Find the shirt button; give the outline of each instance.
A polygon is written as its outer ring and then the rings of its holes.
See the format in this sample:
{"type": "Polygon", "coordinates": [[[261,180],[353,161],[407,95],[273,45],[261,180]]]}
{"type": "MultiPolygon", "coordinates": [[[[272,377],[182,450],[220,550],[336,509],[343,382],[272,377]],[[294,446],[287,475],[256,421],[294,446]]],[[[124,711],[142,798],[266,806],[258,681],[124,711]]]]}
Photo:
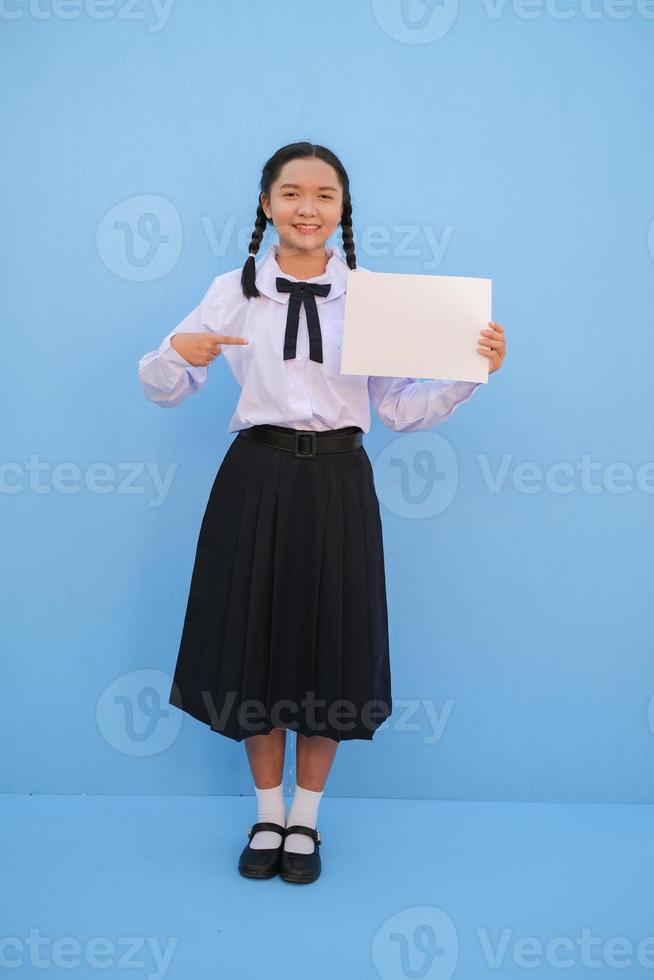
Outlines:
{"type": "Polygon", "coordinates": [[[297,355],[297,359],[300,360],[302,359],[302,355],[297,355]]]}

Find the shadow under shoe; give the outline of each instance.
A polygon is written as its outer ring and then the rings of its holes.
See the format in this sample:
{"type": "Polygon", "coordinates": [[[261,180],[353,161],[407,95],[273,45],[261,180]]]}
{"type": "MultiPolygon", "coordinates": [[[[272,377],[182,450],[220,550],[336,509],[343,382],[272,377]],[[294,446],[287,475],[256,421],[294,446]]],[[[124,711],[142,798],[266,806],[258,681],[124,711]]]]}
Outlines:
{"type": "Polygon", "coordinates": [[[259,831],[273,831],[281,834],[282,840],[278,848],[252,848],[249,842],[239,856],[238,869],[241,875],[251,878],[272,878],[278,873],[281,853],[283,848],[285,827],[270,821],[263,821],[254,824],[248,830],[248,839],[250,843],[253,836],[259,831]]]}
{"type": "Polygon", "coordinates": [[[285,828],[285,836],[295,833],[303,833],[313,838],[315,845],[312,853],[306,854],[289,851],[282,848],[279,867],[279,873],[281,878],[287,881],[297,883],[309,883],[315,881],[321,873],[321,860],[319,852],[319,848],[321,841],[319,832],[312,828],[300,825],[293,825],[285,828]]]}

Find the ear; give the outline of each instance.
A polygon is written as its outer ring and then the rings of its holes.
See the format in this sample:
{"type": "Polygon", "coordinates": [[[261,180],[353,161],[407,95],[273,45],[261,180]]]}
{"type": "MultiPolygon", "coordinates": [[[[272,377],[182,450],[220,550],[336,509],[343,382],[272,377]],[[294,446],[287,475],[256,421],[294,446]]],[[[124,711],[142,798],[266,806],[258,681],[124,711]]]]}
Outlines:
{"type": "Polygon", "coordinates": [[[259,200],[268,220],[272,220],[272,215],[267,213],[271,211],[269,198],[262,192],[259,197],[259,200]]]}

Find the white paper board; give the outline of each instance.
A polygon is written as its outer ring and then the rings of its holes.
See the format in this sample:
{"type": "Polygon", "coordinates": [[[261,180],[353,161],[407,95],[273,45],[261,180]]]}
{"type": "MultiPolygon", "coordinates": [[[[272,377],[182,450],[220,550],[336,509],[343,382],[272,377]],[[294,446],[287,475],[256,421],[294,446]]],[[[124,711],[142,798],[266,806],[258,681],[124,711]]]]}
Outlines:
{"type": "Polygon", "coordinates": [[[341,373],[346,374],[488,382],[488,359],[477,351],[481,331],[491,320],[491,279],[472,277],[386,273],[358,269],[349,271],[346,292],[341,373]]]}

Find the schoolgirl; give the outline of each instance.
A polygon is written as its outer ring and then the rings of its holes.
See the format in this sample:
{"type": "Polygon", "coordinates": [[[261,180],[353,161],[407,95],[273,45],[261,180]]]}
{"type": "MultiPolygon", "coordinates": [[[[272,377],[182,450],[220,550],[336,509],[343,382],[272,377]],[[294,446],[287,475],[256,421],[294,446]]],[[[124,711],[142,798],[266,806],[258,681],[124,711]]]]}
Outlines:
{"type": "MultiPolygon", "coordinates": [[[[244,742],[257,796],[257,816],[237,864],[241,875],[254,878],[280,877],[299,884],[314,881],[321,872],[317,812],[338,743],[350,739],[370,739],[392,710],[387,608],[382,529],[372,467],[362,441],[370,426],[370,399],[380,420],[393,431],[423,430],[442,422],[475,392],[478,383],[346,375],[339,371],[347,274],[356,271],[349,178],[340,160],[324,146],[301,142],[281,147],[263,167],[255,225],[245,265],[217,276],[196,308],[138,363],[144,395],[161,406],[174,407],[205,384],[209,366],[222,352],[242,391],[227,431],[237,433],[218,468],[200,528],[170,702],[224,736],[244,742]],[[282,788],[286,728],[297,731],[297,783],[287,819],[282,788]],[[280,237],[255,261],[268,221],[280,237]],[[340,223],[344,253],[325,244],[340,223]]],[[[505,355],[503,327],[492,323],[483,331],[478,348],[496,371],[505,355]]]]}

